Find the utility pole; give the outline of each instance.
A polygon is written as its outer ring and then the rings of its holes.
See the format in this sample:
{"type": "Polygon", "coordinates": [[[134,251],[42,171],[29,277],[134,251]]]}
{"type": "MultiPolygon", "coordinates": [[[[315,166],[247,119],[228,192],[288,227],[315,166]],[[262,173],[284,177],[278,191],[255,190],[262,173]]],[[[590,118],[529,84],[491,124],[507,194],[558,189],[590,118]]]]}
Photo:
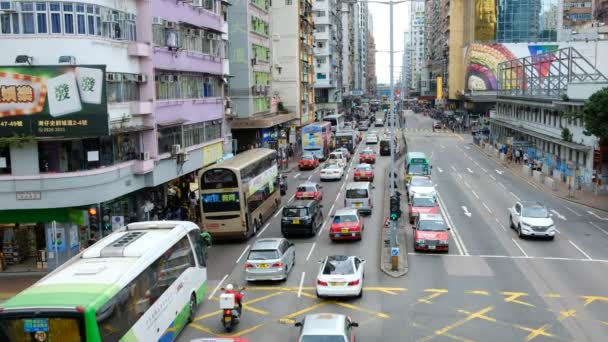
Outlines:
{"type": "MultiPolygon", "coordinates": [[[[393,12],[394,2],[391,0],[389,3],[389,17],[390,33],[389,35],[390,43],[390,87],[390,162],[389,173],[390,171],[390,195],[395,196],[395,146],[395,121],[394,112],[395,106],[394,99],[395,101],[394,86],[394,61],[393,26],[393,12]]],[[[390,220],[390,239],[391,247],[397,247],[396,230],[398,222],[390,220]]]]}

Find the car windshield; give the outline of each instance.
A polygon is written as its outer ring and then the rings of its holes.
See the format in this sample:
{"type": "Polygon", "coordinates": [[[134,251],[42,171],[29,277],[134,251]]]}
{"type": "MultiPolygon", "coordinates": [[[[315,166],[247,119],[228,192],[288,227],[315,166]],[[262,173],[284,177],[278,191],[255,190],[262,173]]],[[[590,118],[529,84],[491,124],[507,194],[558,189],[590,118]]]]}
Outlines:
{"type": "Polygon", "coordinates": [[[251,250],[249,254],[247,259],[250,260],[265,260],[278,259],[279,255],[278,251],[274,250],[251,250]]]}
{"type": "Polygon", "coordinates": [[[342,335],[302,335],[299,341],[302,342],[344,342],[346,338],[342,335]]]}
{"type": "Polygon", "coordinates": [[[299,186],[297,190],[297,192],[316,192],[316,190],[314,186],[310,185],[306,186],[299,186]]]}
{"type": "Polygon", "coordinates": [[[408,173],[414,175],[424,175],[428,173],[428,169],[427,166],[418,164],[413,164],[415,165],[410,165],[408,169],[408,173]]]}
{"type": "Polygon", "coordinates": [[[447,228],[444,222],[439,220],[421,220],[419,223],[418,230],[423,231],[445,231],[448,229],[447,228]]]}
{"type": "Polygon", "coordinates": [[[366,165],[358,165],[356,168],[356,170],[363,171],[371,171],[372,169],[370,165],[364,164],[366,165]]]}
{"type": "Polygon", "coordinates": [[[338,165],[334,164],[328,164],[325,168],[327,169],[338,170],[340,169],[338,165]]]}
{"type": "Polygon", "coordinates": [[[334,219],[333,223],[349,223],[358,222],[358,217],[355,215],[338,215],[340,216],[335,216],[334,219]]]}
{"type": "Polygon", "coordinates": [[[545,218],[549,217],[549,215],[545,207],[539,206],[532,206],[530,207],[525,207],[524,206],[522,215],[523,217],[536,218],[545,218]]]}
{"type": "Polygon", "coordinates": [[[424,178],[413,178],[411,181],[411,186],[428,187],[432,187],[433,185],[432,181],[430,179],[424,178]]]}
{"type": "Polygon", "coordinates": [[[333,153],[329,155],[329,159],[342,159],[340,158],[342,157],[337,154],[333,153]]]}
{"type": "Polygon", "coordinates": [[[363,155],[370,154],[374,154],[373,150],[364,150],[360,153],[363,155]]]}
{"type": "Polygon", "coordinates": [[[314,160],[314,157],[311,155],[303,155],[302,158],[302,160],[314,160]]]}
{"type": "Polygon", "coordinates": [[[433,198],[427,197],[415,197],[412,201],[412,206],[415,207],[431,207],[435,206],[435,201],[433,198]]]}
{"type": "Polygon", "coordinates": [[[340,258],[342,259],[329,259],[325,264],[323,271],[323,275],[348,275],[354,273],[354,267],[352,261],[349,259],[340,258]]]}
{"type": "Polygon", "coordinates": [[[366,198],[368,197],[368,193],[367,189],[348,189],[346,192],[346,198],[351,199],[357,199],[366,198]]]}
{"type": "Polygon", "coordinates": [[[303,217],[307,215],[307,208],[284,208],[283,211],[283,216],[286,217],[303,217]]]}

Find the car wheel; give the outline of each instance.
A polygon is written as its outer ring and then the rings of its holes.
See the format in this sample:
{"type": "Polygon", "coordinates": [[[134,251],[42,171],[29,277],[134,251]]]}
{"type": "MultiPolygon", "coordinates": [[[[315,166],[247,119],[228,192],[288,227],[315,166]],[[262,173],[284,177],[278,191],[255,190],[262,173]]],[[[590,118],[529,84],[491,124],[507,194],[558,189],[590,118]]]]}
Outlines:
{"type": "Polygon", "coordinates": [[[190,299],[189,306],[189,310],[188,323],[192,323],[194,320],[196,312],[197,307],[196,298],[194,294],[192,294],[190,299]]]}
{"type": "Polygon", "coordinates": [[[523,233],[522,235],[521,225],[518,225],[517,230],[518,236],[520,239],[524,237],[523,233]]]}
{"type": "Polygon", "coordinates": [[[513,224],[512,216],[509,216],[509,226],[512,230],[514,227],[514,222],[513,224]]]}
{"type": "Polygon", "coordinates": [[[553,241],[555,236],[550,236],[546,238],[550,241],[553,241]]]}
{"type": "Polygon", "coordinates": [[[362,298],[363,296],[363,290],[362,287],[358,295],[357,294],[357,298],[362,298]]]}
{"type": "Polygon", "coordinates": [[[316,293],[317,298],[321,299],[324,297],[322,296],[318,293],[318,292],[317,290],[316,293]]]}

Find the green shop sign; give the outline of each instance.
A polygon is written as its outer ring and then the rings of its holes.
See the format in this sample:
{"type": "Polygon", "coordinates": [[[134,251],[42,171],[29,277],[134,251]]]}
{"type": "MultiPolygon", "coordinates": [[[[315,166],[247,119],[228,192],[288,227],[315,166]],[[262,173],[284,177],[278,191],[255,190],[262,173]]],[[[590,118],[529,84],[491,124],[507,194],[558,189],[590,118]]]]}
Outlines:
{"type": "Polygon", "coordinates": [[[109,129],[105,82],[105,65],[61,65],[59,66],[0,66],[0,137],[8,137],[19,135],[42,137],[58,136],[109,135],[109,129]]]}

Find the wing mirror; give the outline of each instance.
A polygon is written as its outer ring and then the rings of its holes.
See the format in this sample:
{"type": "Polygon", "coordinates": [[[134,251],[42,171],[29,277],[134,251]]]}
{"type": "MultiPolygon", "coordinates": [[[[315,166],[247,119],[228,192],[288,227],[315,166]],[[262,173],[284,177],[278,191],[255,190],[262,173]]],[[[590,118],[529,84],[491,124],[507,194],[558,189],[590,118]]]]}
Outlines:
{"type": "Polygon", "coordinates": [[[359,327],[359,324],[356,322],[352,322],[348,325],[351,327],[359,327]]]}
{"type": "Polygon", "coordinates": [[[296,327],[302,327],[302,322],[295,322],[294,325],[296,327]]]}

